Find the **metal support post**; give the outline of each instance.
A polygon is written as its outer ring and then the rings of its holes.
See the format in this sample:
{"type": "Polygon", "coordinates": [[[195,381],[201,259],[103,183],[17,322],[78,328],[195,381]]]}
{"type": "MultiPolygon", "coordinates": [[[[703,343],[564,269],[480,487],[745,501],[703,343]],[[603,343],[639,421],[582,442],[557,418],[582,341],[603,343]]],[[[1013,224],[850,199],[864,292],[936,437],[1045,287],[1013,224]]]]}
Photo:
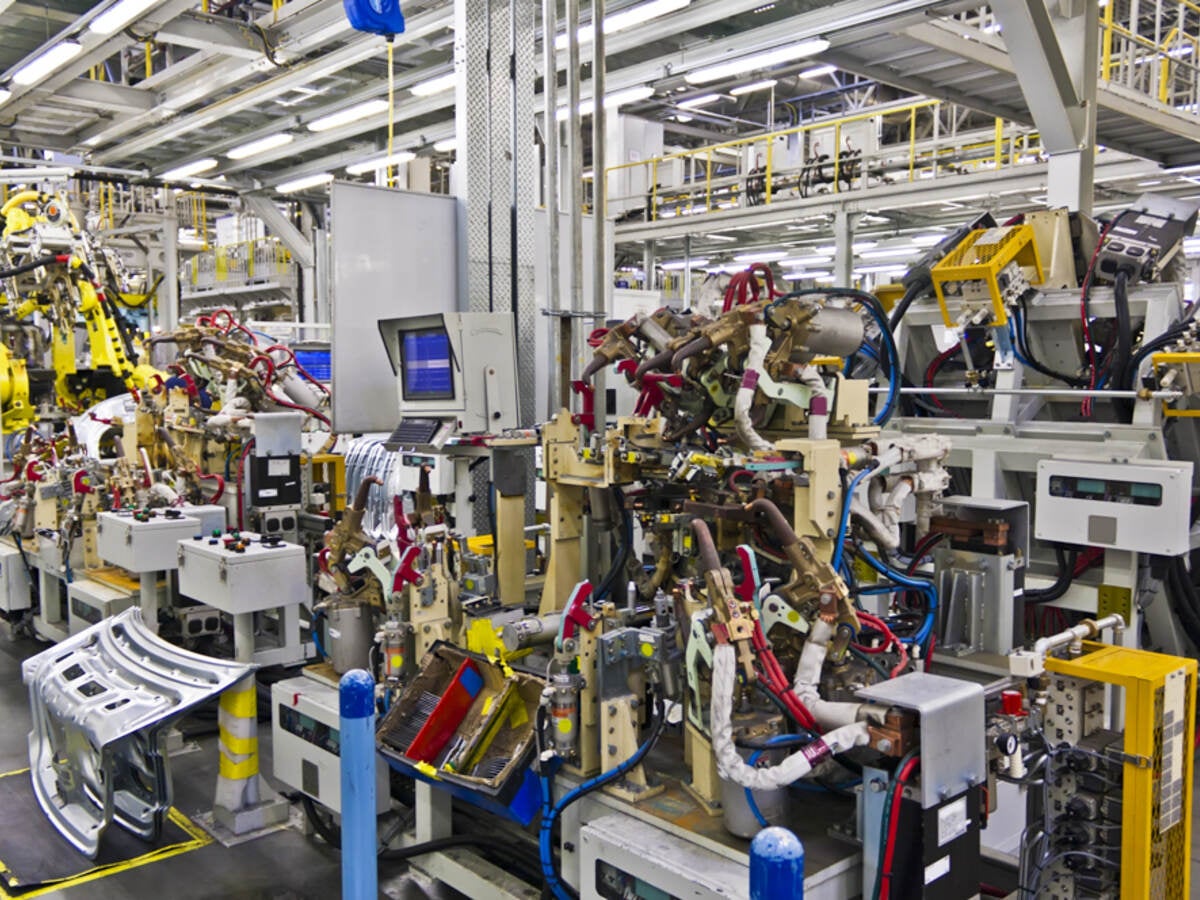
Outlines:
{"type": "Polygon", "coordinates": [[[157,634],[158,630],[158,590],[157,586],[158,572],[144,572],[140,574],[139,581],[140,606],[142,614],[143,623],[147,629],[157,634]]]}
{"type": "Polygon", "coordinates": [[[803,900],[804,892],[804,863],[805,857],[803,845],[793,832],[783,827],[773,826],[761,830],[751,842],[750,855],[750,900],[771,900],[784,897],[803,900]]]}
{"type": "Polygon", "coordinates": [[[643,269],[644,277],[643,286],[645,290],[654,290],[656,285],[655,273],[656,261],[656,255],[655,242],[651,240],[644,241],[643,252],[643,269]]]}
{"type": "MultiPolygon", "coordinates": [[[[606,68],[605,37],[604,31],[605,0],[592,0],[592,40],[593,50],[592,73],[593,99],[592,129],[593,195],[592,205],[594,232],[593,263],[593,308],[598,311],[608,309],[608,297],[611,280],[607,249],[606,147],[607,143],[605,99],[606,68]]],[[[596,395],[602,398],[603,394],[599,388],[596,395]]]]}
{"type": "Polygon", "coordinates": [[[163,258],[162,281],[159,288],[151,326],[157,325],[163,332],[174,331],[178,324],[180,311],[179,282],[178,226],[176,215],[172,212],[165,215],[161,232],[161,242],[163,258]]]}
{"type": "Polygon", "coordinates": [[[340,768],[341,772],[342,896],[346,900],[374,900],[378,896],[376,848],[376,825],[374,713],[374,681],[365,670],[355,669],[344,674],[339,685],[340,768]]]}
{"type": "MultiPolygon", "coordinates": [[[[567,187],[565,201],[569,214],[569,238],[571,250],[571,266],[569,271],[570,309],[574,313],[583,312],[583,283],[582,186],[583,159],[581,117],[579,112],[581,84],[579,30],[579,0],[565,0],[566,28],[568,56],[566,75],[567,97],[567,155],[569,162],[566,180],[567,187]]],[[[580,355],[584,351],[578,319],[571,322],[571,373],[581,371],[580,355]]]]}
{"type": "Polygon", "coordinates": [[[833,273],[836,285],[850,287],[853,283],[853,235],[856,216],[843,209],[836,212],[834,221],[835,255],[833,273]]]}
{"type": "Polygon", "coordinates": [[[684,236],[684,256],[685,264],[682,272],[683,284],[683,304],[685,309],[690,309],[692,305],[691,251],[691,235],[684,236]]]}
{"type": "MultiPolygon", "coordinates": [[[[550,312],[563,311],[563,299],[560,287],[559,186],[560,130],[557,117],[558,97],[556,41],[557,27],[557,0],[543,0],[542,9],[543,23],[543,141],[545,153],[545,164],[543,174],[543,193],[547,222],[546,300],[550,312]]],[[[568,408],[570,403],[571,357],[571,319],[562,316],[550,319],[551,359],[555,363],[550,374],[551,378],[546,414],[549,419],[561,408],[568,408]]]]}

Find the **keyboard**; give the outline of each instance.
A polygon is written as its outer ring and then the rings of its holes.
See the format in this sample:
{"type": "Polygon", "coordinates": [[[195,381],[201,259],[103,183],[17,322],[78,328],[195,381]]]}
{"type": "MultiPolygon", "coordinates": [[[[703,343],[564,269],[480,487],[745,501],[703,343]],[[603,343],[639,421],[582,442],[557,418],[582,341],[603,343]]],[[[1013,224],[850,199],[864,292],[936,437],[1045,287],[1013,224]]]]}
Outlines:
{"type": "Polygon", "coordinates": [[[403,447],[431,444],[435,436],[443,424],[443,420],[435,418],[418,418],[404,417],[385,443],[385,447],[391,451],[403,447]]]}

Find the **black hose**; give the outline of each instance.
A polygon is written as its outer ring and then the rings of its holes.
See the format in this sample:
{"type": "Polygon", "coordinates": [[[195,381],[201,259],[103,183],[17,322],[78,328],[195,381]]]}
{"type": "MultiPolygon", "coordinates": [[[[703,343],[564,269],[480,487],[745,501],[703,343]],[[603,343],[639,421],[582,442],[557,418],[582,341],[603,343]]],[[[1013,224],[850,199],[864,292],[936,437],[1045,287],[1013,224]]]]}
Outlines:
{"type": "Polygon", "coordinates": [[[1132,352],[1132,330],[1128,294],[1128,273],[1124,271],[1119,271],[1116,276],[1114,283],[1114,304],[1117,329],[1115,352],[1115,372],[1121,372],[1125,371],[1129,363],[1132,352]]]}
{"type": "Polygon", "coordinates": [[[1169,560],[1166,581],[1178,619],[1189,639],[1195,647],[1200,648],[1200,600],[1183,557],[1176,557],[1169,560]]]}
{"type": "Polygon", "coordinates": [[[57,255],[52,254],[35,260],[18,265],[9,269],[0,270],[0,279],[5,279],[29,272],[41,267],[51,264],[56,263],[58,259],[57,255]]]}
{"type": "Polygon", "coordinates": [[[1028,298],[1037,292],[1031,289],[1020,296],[1018,301],[1021,309],[1020,327],[1015,329],[1018,343],[1018,347],[1029,366],[1044,375],[1074,387],[1085,387],[1089,384],[1089,380],[1058,372],[1041,363],[1034,355],[1029,344],[1027,331],[1028,323],[1028,298]]]}
{"type": "Polygon", "coordinates": [[[911,304],[927,290],[929,283],[922,281],[916,281],[910,285],[900,300],[893,309],[889,318],[889,330],[894,333],[911,304]]]}
{"type": "Polygon", "coordinates": [[[594,601],[598,602],[611,594],[616,586],[617,581],[625,571],[632,551],[633,539],[633,525],[632,516],[625,506],[623,493],[620,488],[613,486],[613,500],[616,507],[620,511],[622,522],[622,541],[611,566],[595,592],[594,601]]]}
{"type": "Polygon", "coordinates": [[[331,821],[326,821],[318,812],[312,798],[307,795],[301,795],[301,802],[306,816],[315,831],[329,846],[341,850],[341,832],[339,827],[331,821]]]}
{"type": "Polygon", "coordinates": [[[1043,589],[1026,589],[1023,596],[1026,603],[1033,605],[1049,603],[1060,599],[1070,587],[1074,579],[1074,569],[1077,558],[1077,552],[1073,551],[1068,555],[1061,546],[1055,546],[1055,553],[1059,570],[1056,580],[1050,587],[1043,589]]]}

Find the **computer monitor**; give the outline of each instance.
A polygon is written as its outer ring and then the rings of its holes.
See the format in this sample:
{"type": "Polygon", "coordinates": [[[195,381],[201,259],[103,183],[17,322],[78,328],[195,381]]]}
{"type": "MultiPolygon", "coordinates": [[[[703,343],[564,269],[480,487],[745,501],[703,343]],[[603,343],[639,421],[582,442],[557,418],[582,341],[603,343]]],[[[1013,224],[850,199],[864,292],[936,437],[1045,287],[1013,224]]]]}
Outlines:
{"type": "Polygon", "coordinates": [[[426,419],[452,423],[457,433],[494,433],[519,425],[515,340],[511,313],[441,313],[381,320],[378,326],[396,377],[401,420],[426,419]]]}

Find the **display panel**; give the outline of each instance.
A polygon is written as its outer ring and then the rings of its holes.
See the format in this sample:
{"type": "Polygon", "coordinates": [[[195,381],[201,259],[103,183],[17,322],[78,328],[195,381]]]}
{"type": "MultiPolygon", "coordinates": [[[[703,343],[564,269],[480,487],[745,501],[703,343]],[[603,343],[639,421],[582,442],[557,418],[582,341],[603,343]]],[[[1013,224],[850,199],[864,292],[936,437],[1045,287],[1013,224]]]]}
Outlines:
{"type": "Polygon", "coordinates": [[[1055,475],[1049,480],[1049,492],[1051,496],[1056,497],[1145,506],[1161,506],[1163,498],[1163,489],[1160,484],[1055,475]]]}
{"type": "Polygon", "coordinates": [[[446,329],[427,329],[407,332],[401,335],[402,389],[404,400],[454,400],[454,385],[450,342],[446,329]]]}

